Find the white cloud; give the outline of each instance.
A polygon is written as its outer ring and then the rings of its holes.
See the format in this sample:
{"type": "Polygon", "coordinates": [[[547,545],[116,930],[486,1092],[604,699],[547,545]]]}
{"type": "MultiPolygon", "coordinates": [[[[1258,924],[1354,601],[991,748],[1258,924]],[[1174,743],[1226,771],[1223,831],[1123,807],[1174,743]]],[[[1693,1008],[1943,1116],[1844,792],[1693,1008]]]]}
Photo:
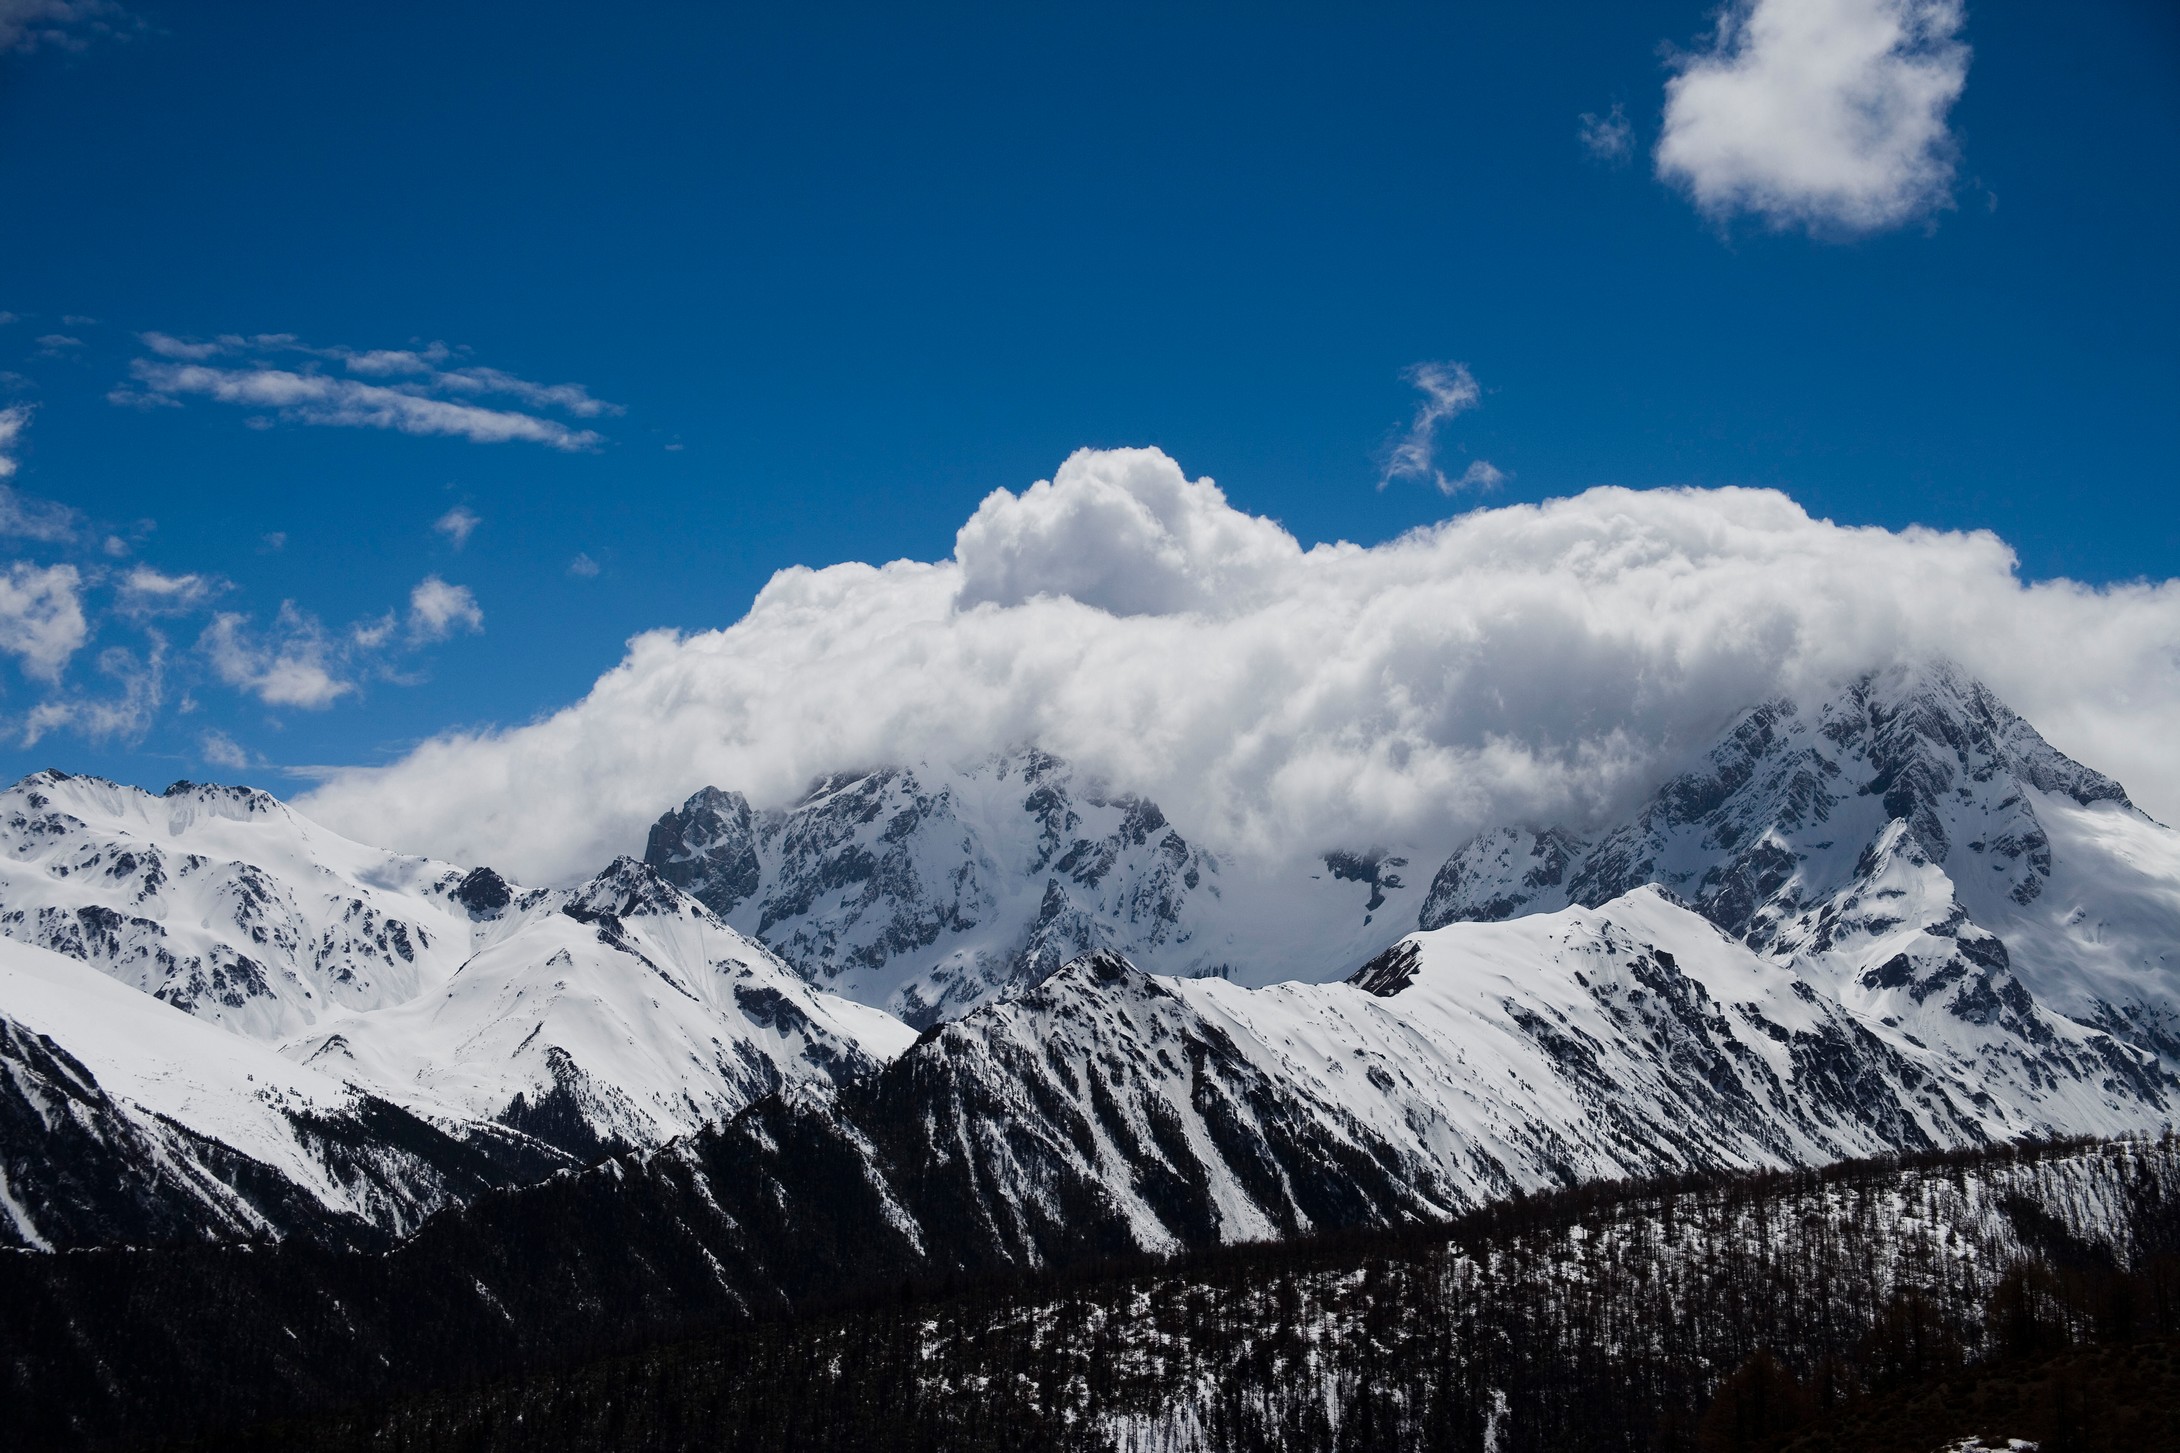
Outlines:
{"type": "Polygon", "coordinates": [[[1492,489],[1504,480],[1505,474],[1487,461],[1474,461],[1460,475],[1449,478],[1436,464],[1436,433],[1442,423],[1477,406],[1482,395],[1467,365],[1455,362],[1424,362],[1412,366],[1402,375],[1424,395],[1406,433],[1389,450],[1378,486],[1381,490],[1397,479],[1420,479],[1431,483],[1443,494],[1451,496],[1467,488],[1492,489]]]}
{"type": "Polygon", "coordinates": [[[1961,0],[1733,0],[1721,17],[1710,49],[1685,58],[1667,85],[1664,129],[1654,154],[1659,177],[1686,189],[1701,210],[1718,217],[1750,211],[1778,227],[1803,226],[1817,232],[1863,232],[1890,227],[1949,204],[1956,146],[1946,116],[1964,88],[1970,50],[1956,39],[1965,17],[1961,0]]]}
{"type": "Polygon", "coordinates": [[[149,566],[139,564],[125,575],[115,593],[115,609],[125,617],[138,620],[154,617],[188,614],[200,608],[227,588],[227,582],[215,576],[198,573],[167,575],[149,566]]]}
{"type": "Polygon", "coordinates": [[[780,803],[821,772],[915,758],[959,759],[1034,741],[1159,802],[1184,830],[1219,852],[1297,856],[1352,843],[1410,844],[1427,856],[1489,822],[1598,818],[1623,809],[1750,702],[1940,652],[1981,676],[2065,749],[2122,779],[2153,814],[2180,817],[2180,581],[2099,588],[2021,580],[2012,551],[1992,534],[1845,527],[1811,517],[1778,492],[1602,489],[1551,503],[1478,510],[1376,547],[1300,545],[1151,450],[1078,455],[1046,486],[992,497],[959,535],[956,560],[781,570],[738,623],[718,631],[642,634],[582,700],[535,724],[435,738],[392,767],[340,772],[304,799],[305,811],[362,840],[499,866],[533,881],[571,878],[638,846],[656,814],[707,782],[780,803]]]}
{"type": "Polygon", "coordinates": [[[481,517],[465,505],[456,505],[434,522],[433,529],[446,536],[456,550],[460,550],[474,531],[482,522],[481,517]]]}
{"type": "Polygon", "coordinates": [[[619,406],[596,399],[580,384],[539,384],[498,369],[466,364],[448,368],[463,352],[438,342],[420,348],[360,350],[344,346],[314,347],[289,334],[223,335],[211,340],[184,339],[155,331],[137,336],[154,357],[135,361],[131,369],[138,388],[120,387],[108,395],[114,403],[142,407],[177,404],[190,395],[273,412],[281,420],[307,424],[388,429],[411,434],[453,436],[486,443],[527,441],[566,451],[592,450],[604,441],[595,430],[572,427],[540,411],[555,411],[585,420],[622,412],[619,406]],[[487,397],[509,399],[522,407],[487,407],[469,400],[487,397]],[[359,378],[324,372],[330,363],[359,378]]]}
{"type": "Polygon", "coordinates": [[[1612,163],[1624,162],[1633,152],[1633,131],[1622,104],[1616,102],[1605,116],[1585,112],[1579,117],[1578,139],[1586,151],[1595,159],[1612,163]]]}
{"type": "Polygon", "coordinates": [[[322,709],[356,690],[354,682],[343,678],[339,651],[318,621],[284,602],[271,633],[256,633],[248,616],[238,612],[221,612],[199,637],[198,646],[222,682],[255,696],[267,705],[322,709]]]}
{"type": "Polygon", "coordinates": [[[574,578],[583,579],[596,578],[601,572],[601,565],[585,552],[579,552],[567,565],[567,574],[574,578]]]}
{"type": "Polygon", "coordinates": [[[224,732],[211,730],[202,734],[199,747],[200,755],[204,761],[211,765],[237,771],[249,769],[251,762],[249,753],[224,732]]]}
{"type": "Polygon", "coordinates": [[[1254,597],[1299,551],[1293,539],[1275,523],[1235,511],[1210,479],[1188,480],[1175,463],[1157,450],[1077,451],[1050,481],[1038,481],[1018,496],[1001,488],[987,497],[957,535],[961,604],[1011,606],[1039,596],[1059,596],[1118,615],[1161,614],[1187,610],[1229,608],[1254,597]]]}
{"type": "Polygon", "coordinates": [[[436,576],[429,576],[415,586],[411,593],[408,621],[411,639],[418,642],[443,640],[458,630],[473,633],[483,630],[483,615],[469,587],[447,583],[436,576]]]}
{"type": "Polygon", "coordinates": [[[81,601],[81,575],[72,564],[41,566],[17,561],[0,574],[0,651],[17,657],[26,676],[56,682],[71,657],[86,643],[90,631],[81,601]]]}

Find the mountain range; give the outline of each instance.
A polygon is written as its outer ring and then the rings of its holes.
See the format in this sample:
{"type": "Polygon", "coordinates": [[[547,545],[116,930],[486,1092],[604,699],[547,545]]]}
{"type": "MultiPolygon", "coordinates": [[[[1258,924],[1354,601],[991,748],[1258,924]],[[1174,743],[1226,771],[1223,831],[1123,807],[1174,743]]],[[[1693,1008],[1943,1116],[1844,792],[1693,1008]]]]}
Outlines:
{"type": "Polygon", "coordinates": [[[662,815],[643,849],[576,886],[522,888],[495,872],[357,845],[252,789],[178,784],[162,795],[47,771],[0,793],[0,1239],[22,1248],[296,1239],[359,1250],[405,1244],[424,1223],[609,1198],[654,1207],[730,1300],[779,1288],[781,1259],[899,1270],[1053,1265],[1096,1249],[1155,1251],[1440,1217],[1519,1191],[1676,1170],[1813,1164],[1888,1151],[2158,1129],[2180,1115],[2180,835],[2137,810],[2120,785],[2058,752],[1979,684],[1944,664],[1870,674],[1816,700],[1755,703],[1622,823],[1502,825],[1433,864],[1410,849],[1312,844],[1305,868],[1275,875],[1203,848],[1154,804],[1030,747],[964,765],[910,763],[832,775],[776,807],[713,786],[662,815]],[[824,1243],[785,1251],[754,1228],[824,1243]]]}

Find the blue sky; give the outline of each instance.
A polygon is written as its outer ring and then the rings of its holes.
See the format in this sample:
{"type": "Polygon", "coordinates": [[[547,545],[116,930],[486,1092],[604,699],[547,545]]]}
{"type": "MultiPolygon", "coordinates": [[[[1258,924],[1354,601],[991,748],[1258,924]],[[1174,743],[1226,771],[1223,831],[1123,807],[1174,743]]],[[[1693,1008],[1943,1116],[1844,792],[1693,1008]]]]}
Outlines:
{"type": "MultiPolygon", "coordinates": [[[[1716,39],[1705,4],[1310,7],[845,7],[157,4],[0,0],[0,199],[0,405],[15,406],[16,592],[71,564],[88,613],[81,646],[0,666],[7,775],[53,764],[142,783],[387,761],[448,728],[518,723],[582,697],[636,631],[725,627],[782,566],[946,557],[980,499],[1048,476],[1079,446],[1155,445],[1301,540],[1376,543],[1458,511],[1620,486],[1767,485],[1839,523],[1996,530],[2032,579],[2165,580],[2180,557],[2180,298],[2170,261],[2180,213],[2180,13],[2160,0],[2058,7],[1969,3],[1965,88],[1942,116],[1947,175],[1879,224],[1701,208],[1700,186],[1657,174],[1666,82],[1716,39]],[[388,401],[228,404],[192,369],[339,381],[541,422],[499,441],[349,423],[388,401]],[[1488,492],[1384,474],[1418,407],[1417,364],[1466,364],[1478,397],[1430,432],[1436,473],[1487,461],[1503,478],[1488,492]],[[280,654],[315,639],[337,694],[321,704],[268,686],[280,654]],[[124,588],[137,566],[200,583],[163,603],[124,588]],[[1581,139],[1618,106],[1629,130],[1619,157],[1581,139]]],[[[487,432],[473,415],[417,423],[487,432]]]]}

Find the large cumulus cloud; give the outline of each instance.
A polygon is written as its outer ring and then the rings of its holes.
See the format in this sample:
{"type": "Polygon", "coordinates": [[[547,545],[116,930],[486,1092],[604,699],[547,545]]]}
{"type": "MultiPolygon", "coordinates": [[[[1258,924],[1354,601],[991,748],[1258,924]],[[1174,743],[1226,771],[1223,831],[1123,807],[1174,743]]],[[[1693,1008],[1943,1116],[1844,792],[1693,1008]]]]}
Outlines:
{"type": "Polygon", "coordinates": [[[1621,808],[1708,739],[1735,710],[1774,693],[1814,690],[1894,660],[1946,654],[1981,676],[2064,748],[2123,779],[2160,816],[2180,811],[2180,581],[2101,588],[2022,581],[2010,548],[1990,533],[1894,532],[1817,521],[1779,492],[1597,489],[1567,500],[1476,511],[1378,546],[1301,546],[1156,451],[1083,452],[1024,493],[994,492],[959,533],[954,560],[782,570],[738,622],[718,631],[645,633],[580,702],[529,726],[433,739],[393,766],[336,775],[303,800],[312,814],[364,840],[497,865],[533,882],[570,877],[635,846],[655,814],[707,782],[780,802],[821,772],[898,760],[956,760],[1031,741],[1157,800],[1193,836],[1232,855],[1298,856],[1338,845],[1403,844],[1438,852],[1481,825],[1506,820],[1593,819],[1621,808]]]}

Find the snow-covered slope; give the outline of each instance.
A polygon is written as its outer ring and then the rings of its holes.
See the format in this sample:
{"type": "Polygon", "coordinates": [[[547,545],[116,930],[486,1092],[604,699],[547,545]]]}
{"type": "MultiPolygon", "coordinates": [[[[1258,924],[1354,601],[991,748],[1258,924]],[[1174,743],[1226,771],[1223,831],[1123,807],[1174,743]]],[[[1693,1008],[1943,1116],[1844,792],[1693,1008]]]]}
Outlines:
{"type": "Polygon", "coordinates": [[[122,1240],[224,1239],[305,1230],[346,1242],[402,1234],[439,1206],[488,1186],[531,1179],[573,1162],[519,1134],[492,1126],[456,1127],[454,1133],[114,981],[75,960],[36,947],[0,940],[0,1244],[48,1247],[122,1240]]]}
{"type": "Polygon", "coordinates": [[[759,1096],[790,1082],[836,1083],[864,1073],[909,1046],[915,1031],[879,1012],[813,989],[768,953],[634,859],[622,858],[577,891],[527,894],[507,905],[499,933],[437,989],[402,1004],[332,1019],[289,1042],[286,1053],[306,1064],[350,1080],[426,1095],[473,1117],[501,1120],[585,1155],[659,1143],[731,1115],[759,1096]]]}
{"type": "Polygon", "coordinates": [[[1189,843],[1152,801],[1103,789],[1047,753],[1026,749],[957,768],[928,763],[829,777],[785,809],[758,811],[739,793],[707,787],[661,818],[650,835],[644,860],[818,983],[922,1026],[961,1014],[1010,986],[1033,983],[1077,955],[1110,950],[1158,973],[1263,982],[1305,972],[1321,977],[1346,972],[1393,940],[1414,917],[1422,886],[1403,876],[1408,860],[1397,852],[1333,850],[1319,853],[1305,871],[1258,883],[1189,843]]]}
{"type": "Polygon", "coordinates": [[[2063,756],[1980,685],[1940,665],[1871,675],[1809,709],[1778,701],[1747,711],[1696,769],[1666,784],[1632,822],[1589,840],[1562,829],[1504,829],[1478,836],[1439,870],[1420,915],[1424,927],[1602,903],[1644,882],[1665,885],[1758,952],[1797,966],[1829,994],[1874,1021],[1936,1040],[2002,1026],[2035,1041],[2031,1000],[2161,1055],[2168,1069],[2180,1069],[2180,835],[2139,813],[2117,783],[2063,756]]]}

